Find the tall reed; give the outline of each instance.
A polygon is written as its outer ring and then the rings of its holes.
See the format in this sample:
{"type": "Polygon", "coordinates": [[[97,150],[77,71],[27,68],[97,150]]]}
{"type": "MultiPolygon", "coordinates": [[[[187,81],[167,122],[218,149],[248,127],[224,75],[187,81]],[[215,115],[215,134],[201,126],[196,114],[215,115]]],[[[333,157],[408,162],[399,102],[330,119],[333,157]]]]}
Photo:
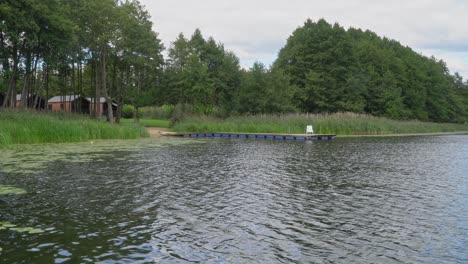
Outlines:
{"type": "Polygon", "coordinates": [[[335,113],[333,114],[300,114],[266,115],[238,116],[225,119],[221,119],[205,116],[187,116],[173,126],[172,130],[179,132],[234,132],[257,133],[288,133],[299,134],[304,133],[307,125],[313,125],[315,133],[326,134],[351,135],[374,135],[387,134],[410,133],[427,133],[468,131],[468,126],[462,124],[440,123],[435,123],[415,121],[400,121],[394,120],[362,114],[348,113],[335,113]]]}
{"type": "Polygon", "coordinates": [[[143,127],[137,126],[128,126],[112,125],[106,122],[93,120],[88,117],[80,115],[67,113],[44,113],[32,111],[0,111],[0,146],[15,144],[25,144],[51,142],[74,142],[101,139],[131,139],[149,136],[143,127]]]}

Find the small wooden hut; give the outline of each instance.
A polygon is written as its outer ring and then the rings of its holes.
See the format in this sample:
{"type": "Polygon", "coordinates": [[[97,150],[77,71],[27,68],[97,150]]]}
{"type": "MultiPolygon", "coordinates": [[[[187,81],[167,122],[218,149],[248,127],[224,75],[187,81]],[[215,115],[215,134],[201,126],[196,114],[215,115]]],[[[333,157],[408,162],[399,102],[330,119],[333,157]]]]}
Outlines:
{"type": "MultiPolygon", "coordinates": [[[[28,96],[27,103],[27,107],[29,108],[33,108],[37,110],[45,110],[46,108],[46,102],[47,102],[46,98],[43,97],[39,95],[33,94],[32,94],[28,96]]],[[[21,103],[21,99],[22,95],[21,94],[17,94],[16,97],[16,107],[19,107],[21,103]]]]}
{"type": "Polygon", "coordinates": [[[0,93],[0,109],[3,105],[4,99],[5,99],[5,95],[1,92],[0,93]]]}
{"type": "Polygon", "coordinates": [[[72,112],[76,113],[85,114],[89,115],[91,112],[91,103],[89,99],[85,97],[80,96],[71,101],[71,108],[72,112]]]}

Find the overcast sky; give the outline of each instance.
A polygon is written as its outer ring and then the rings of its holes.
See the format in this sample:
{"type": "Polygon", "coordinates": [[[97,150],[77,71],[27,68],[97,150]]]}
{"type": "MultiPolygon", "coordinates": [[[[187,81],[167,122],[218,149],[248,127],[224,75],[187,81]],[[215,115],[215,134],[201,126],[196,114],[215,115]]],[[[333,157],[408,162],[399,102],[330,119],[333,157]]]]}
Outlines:
{"type": "Polygon", "coordinates": [[[330,23],[336,22],[345,27],[354,27],[371,30],[382,36],[394,39],[422,54],[442,59],[446,62],[452,72],[458,71],[466,80],[468,76],[468,0],[394,0],[390,1],[364,0],[291,0],[287,1],[271,0],[164,0],[141,0],[151,14],[156,32],[158,32],[166,47],[170,46],[180,32],[189,37],[196,28],[200,28],[205,37],[213,36],[215,40],[223,43],[225,48],[235,52],[240,59],[242,67],[250,67],[256,60],[269,65],[276,59],[279,49],[285,45],[287,39],[295,29],[303,24],[308,17],[315,21],[323,17],[330,23]]]}

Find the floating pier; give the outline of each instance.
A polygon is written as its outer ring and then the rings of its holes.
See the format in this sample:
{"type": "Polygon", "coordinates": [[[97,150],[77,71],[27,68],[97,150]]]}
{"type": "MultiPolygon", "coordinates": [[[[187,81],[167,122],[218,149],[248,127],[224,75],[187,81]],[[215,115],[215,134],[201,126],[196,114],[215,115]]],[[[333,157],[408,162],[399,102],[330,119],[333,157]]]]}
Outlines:
{"type": "Polygon", "coordinates": [[[171,132],[161,132],[161,136],[183,137],[190,138],[220,138],[253,139],[259,139],[282,140],[307,141],[312,140],[331,140],[336,138],[336,134],[282,134],[260,133],[227,133],[213,132],[215,133],[197,132],[177,133],[171,132]]]}

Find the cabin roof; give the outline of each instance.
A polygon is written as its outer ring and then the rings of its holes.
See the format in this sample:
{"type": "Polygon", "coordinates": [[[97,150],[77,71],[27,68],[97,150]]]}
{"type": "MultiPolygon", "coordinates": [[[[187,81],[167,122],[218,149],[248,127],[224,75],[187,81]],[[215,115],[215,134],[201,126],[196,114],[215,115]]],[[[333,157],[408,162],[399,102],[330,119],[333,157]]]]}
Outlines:
{"type": "MultiPolygon", "coordinates": [[[[105,103],[106,101],[105,97],[100,97],[99,100],[100,103],[105,103]]],[[[95,100],[95,98],[87,97],[86,98],[87,100],[91,102],[94,102],[95,100]]]]}
{"type": "MultiPolygon", "coordinates": [[[[80,97],[86,100],[91,103],[94,103],[95,102],[95,98],[89,97],[80,97]]],[[[104,97],[100,97],[99,99],[99,103],[102,103],[100,104],[106,103],[106,98],[104,97]]],[[[116,106],[118,105],[114,102],[112,102],[112,105],[116,106]]]]}
{"type": "Polygon", "coordinates": [[[75,99],[81,97],[78,95],[66,95],[64,96],[55,96],[49,99],[48,102],[51,103],[55,103],[70,102],[74,100],[75,99]]]}
{"type": "MultiPolygon", "coordinates": [[[[16,101],[20,101],[22,96],[22,94],[17,94],[16,97],[16,101]]],[[[38,97],[43,100],[45,100],[45,98],[39,95],[38,97]]],[[[29,94],[29,97],[33,97],[36,95],[34,94],[29,94]]]]}
{"type": "MultiPolygon", "coordinates": [[[[82,98],[86,100],[91,103],[94,103],[95,99],[96,98],[89,97],[85,97],[78,95],[66,95],[64,96],[57,96],[53,97],[48,100],[49,103],[54,103],[71,102],[79,98],[82,98]]],[[[105,103],[106,101],[105,97],[100,97],[99,99],[99,103],[105,103]]],[[[115,105],[116,106],[118,104],[113,103],[113,105],[115,105]]]]}

